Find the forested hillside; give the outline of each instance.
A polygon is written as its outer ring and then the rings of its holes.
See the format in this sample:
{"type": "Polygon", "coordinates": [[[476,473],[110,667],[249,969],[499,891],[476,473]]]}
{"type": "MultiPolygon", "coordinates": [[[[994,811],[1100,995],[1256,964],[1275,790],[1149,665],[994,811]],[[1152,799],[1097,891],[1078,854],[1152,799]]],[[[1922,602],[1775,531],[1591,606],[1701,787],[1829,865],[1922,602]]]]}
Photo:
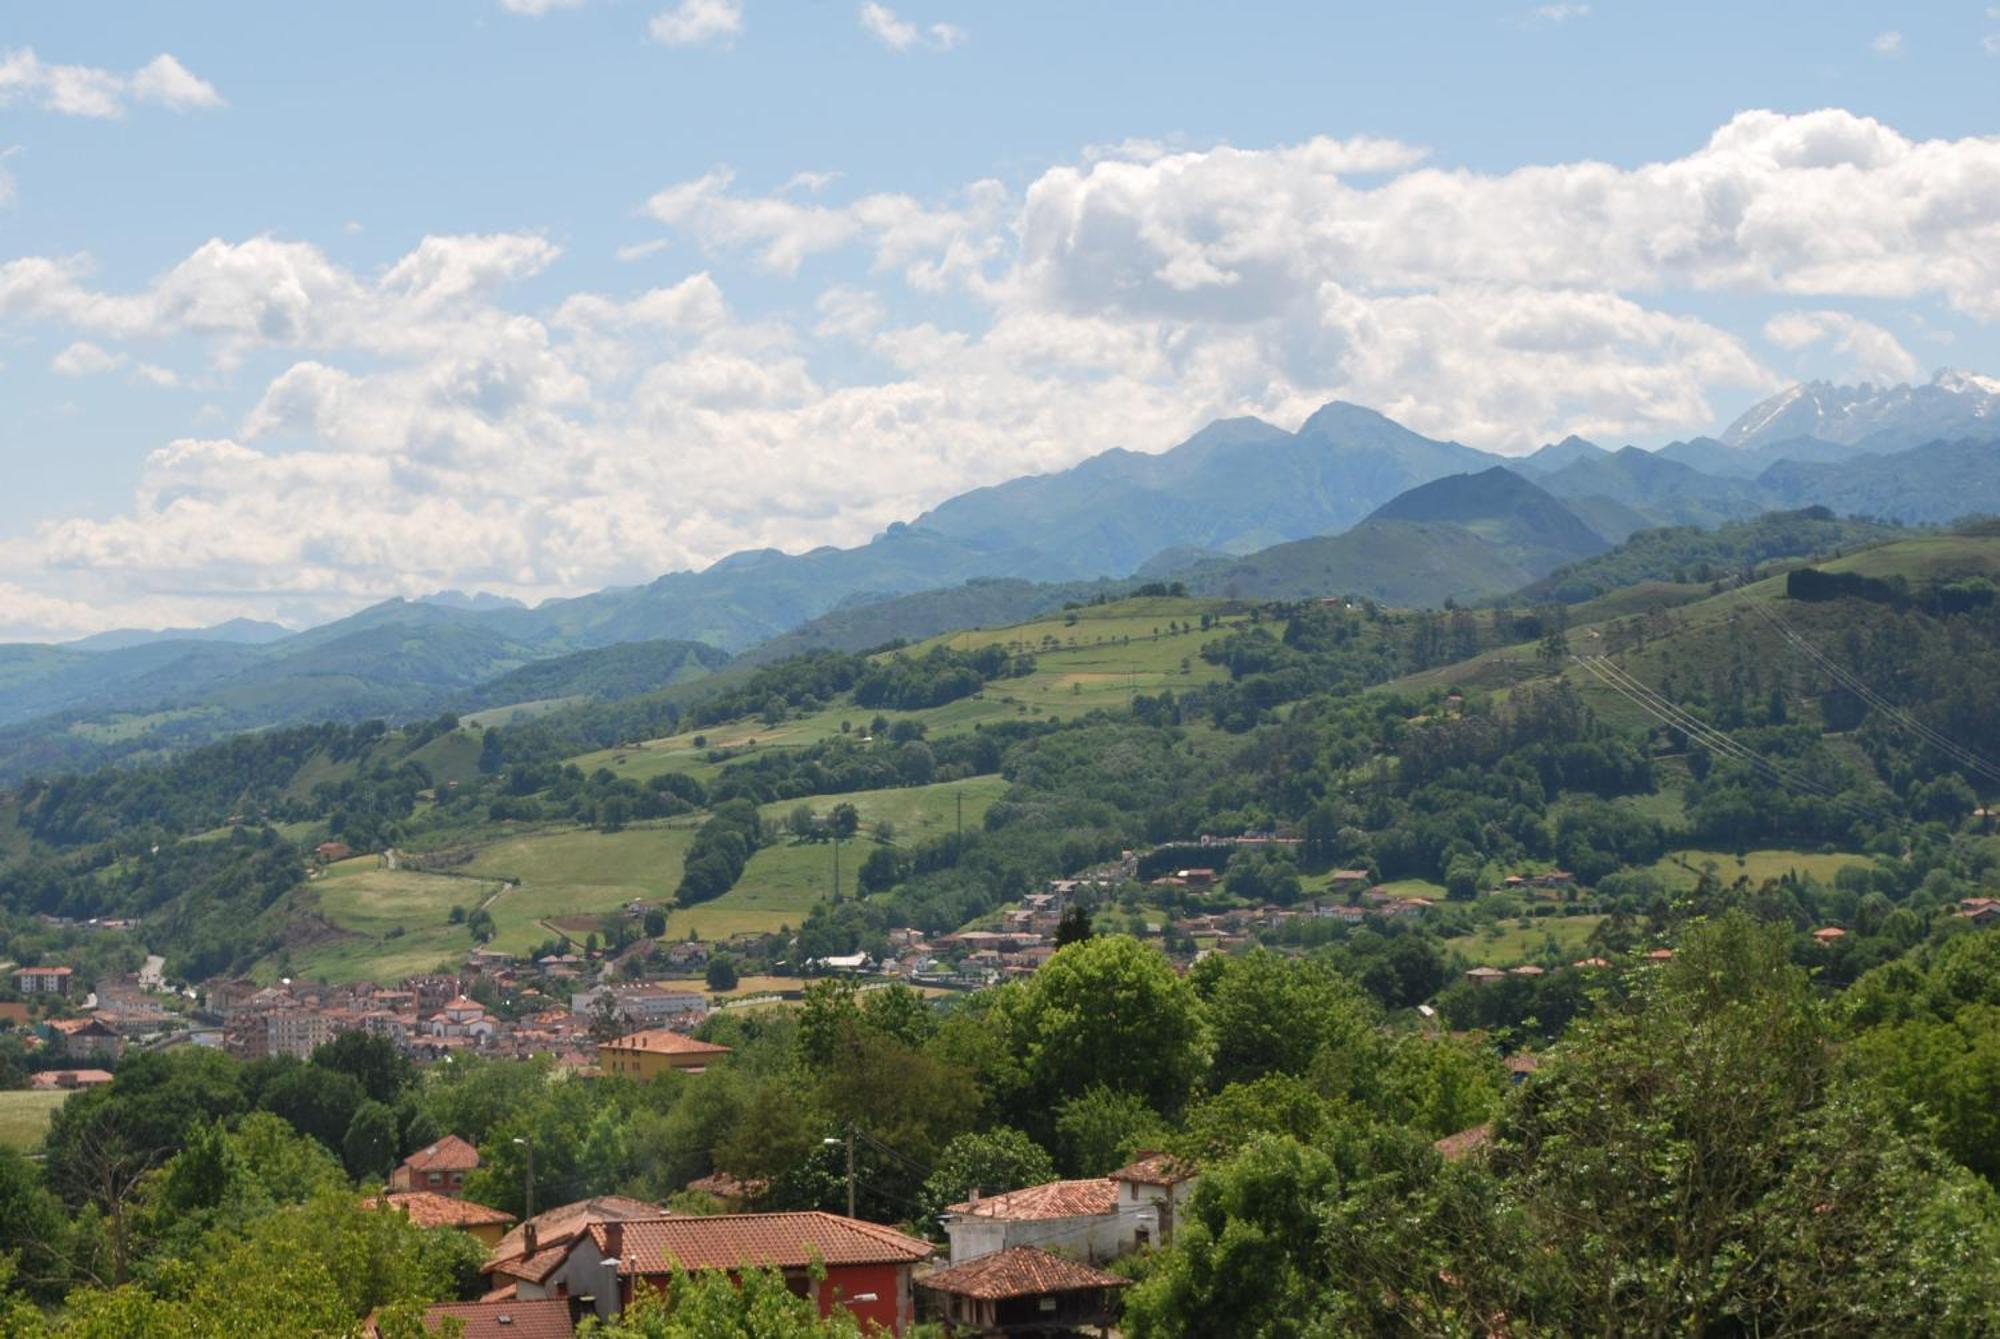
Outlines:
{"type": "MultiPolygon", "coordinates": [[[[814,985],[798,1008],[717,1014],[702,1034],[736,1048],[730,1068],[670,1083],[545,1084],[535,1064],[493,1061],[425,1075],[349,1055],[241,1066],[220,1057],[128,1059],[109,1089],[71,1099],[49,1133],[47,1179],[16,1163],[0,1247],[26,1250],[16,1297],[91,1306],[105,1194],[82,1176],[106,1134],[180,1142],[245,1174],[281,1156],[313,1187],[453,1130],[495,1151],[472,1191],[518,1210],[517,1139],[534,1141],[543,1195],[668,1195],[713,1170],[762,1185],[761,1207],[845,1207],[823,1140],[858,1128],[860,1213],[922,1232],[966,1188],[1101,1174],[1149,1147],[1199,1163],[1203,1182],[1171,1247],[1134,1258],[1123,1328],[1134,1336],[1283,1332],[1299,1316],[1335,1332],[1458,1331],[1504,1311],[1516,1333],[1571,1333],[1611,1314],[1656,1328],[1987,1331],[2000,1300],[1977,1261],[2000,1234],[1986,1129],[1994,938],[1963,910],[2000,894],[2000,843],[1978,812],[2000,793],[2000,544],[1984,528],[1911,537],[1810,512],[1722,530],[1645,535],[1570,572],[1584,600],[1416,612],[1356,599],[1090,598],[1030,621],[864,653],[823,650],[612,703],[579,702],[509,724],[329,725],[243,736],[160,765],[35,780],[6,797],[0,952],[121,967],[153,950],[183,979],[240,971],[393,980],[481,945],[532,954],[579,947],[562,927],[602,926],[609,946],[727,936],[732,968],[769,973],[997,926],[1052,879],[1081,877],[1070,938],[1034,971],[926,1006],[913,989],[814,985]],[[1632,600],[1625,578],[1691,587],[1672,607],[1632,600]],[[649,888],[661,913],[641,930],[616,909],[649,888]],[[42,918],[134,917],[132,931],[88,931],[42,918]]],[[[149,1197],[126,1258],[146,1262],[205,1225],[179,1199],[149,1197]]],[[[245,1212],[257,1235],[332,1230],[337,1210],[288,1192],[245,1212]]],[[[413,1263],[369,1303],[452,1288],[413,1263]]],[[[527,1014],[543,997],[499,992],[489,1007],[527,1014]]]]}

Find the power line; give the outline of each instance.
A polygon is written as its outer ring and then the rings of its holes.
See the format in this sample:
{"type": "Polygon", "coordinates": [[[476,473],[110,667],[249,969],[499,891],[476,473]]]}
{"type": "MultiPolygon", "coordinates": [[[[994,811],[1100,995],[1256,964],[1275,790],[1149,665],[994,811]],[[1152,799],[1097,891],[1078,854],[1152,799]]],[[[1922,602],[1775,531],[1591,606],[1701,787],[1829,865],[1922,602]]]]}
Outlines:
{"type": "Polygon", "coordinates": [[[1700,720],[1604,657],[1575,657],[1577,662],[1653,718],[1719,754],[1745,763],[1764,781],[1791,787],[1877,823],[1894,822],[1894,813],[1878,805],[1847,794],[1823,782],[1776,763],[1715,727],[1700,720]]]}
{"type": "Polygon", "coordinates": [[[1999,782],[2000,766],[1991,763],[1974,751],[1929,726],[1887,699],[1855,674],[1836,662],[1788,624],[1782,617],[1759,602],[1745,600],[1747,604],[1791,645],[1807,656],[1835,679],[1889,719],[1960,764],[1999,782]]]}

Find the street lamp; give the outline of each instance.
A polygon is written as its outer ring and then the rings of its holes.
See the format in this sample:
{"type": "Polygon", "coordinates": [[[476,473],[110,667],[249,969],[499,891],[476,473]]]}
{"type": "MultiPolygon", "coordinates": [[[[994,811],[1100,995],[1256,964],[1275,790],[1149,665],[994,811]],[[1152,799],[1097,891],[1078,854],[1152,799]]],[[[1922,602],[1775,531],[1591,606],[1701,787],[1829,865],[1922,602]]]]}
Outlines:
{"type": "Polygon", "coordinates": [[[844,1143],[846,1151],[846,1200],[847,1218],[856,1218],[856,1173],[855,1150],[855,1126],[850,1122],[846,1126],[845,1139],[830,1137],[823,1138],[823,1146],[838,1146],[844,1143]]]}
{"type": "Polygon", "coordinates": [[[526,1152],[524,1207],[523,1222],[534,1216],[534,1176],[533,1145],[530,1139],[522,1137],[514,1137],[511,1142],[524,1148],[526,1152]]]}

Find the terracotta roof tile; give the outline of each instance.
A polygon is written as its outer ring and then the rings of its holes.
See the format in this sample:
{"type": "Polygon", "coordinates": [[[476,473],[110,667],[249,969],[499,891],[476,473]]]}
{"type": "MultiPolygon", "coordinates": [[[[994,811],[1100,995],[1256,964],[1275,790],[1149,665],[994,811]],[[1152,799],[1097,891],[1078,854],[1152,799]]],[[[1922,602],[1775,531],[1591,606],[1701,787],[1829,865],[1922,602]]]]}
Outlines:
{"type": "MultiPolygon", "coordinates": [[[[536,1230],[538,1249],[545,1254],[548,1247],[565,1246],[586,1231],[593,1224],[609,1220],[652,1219],[668,1215],[663,1206],[624,1196],[606,1195],[575,1202],[547,1210],[530,1220],[536,1230]]],[[[485,1267],[489,1272],[525,1254],[525,1223],[509,1231],[494,1249],[485,1267]]]]}
{"type": "Polygon", "coordinates": [[[513,1215],[497,1209],[427,1191],[395,1192],[370,1198],[364,1203],[369,1207],[388,1207],[404,1213],[414,1225],[424,1228],[466,1228],[509,1224],[514,1221],[513,1215]]]}
{"type": "MultiPolygon", "coordinates": [[[[887,1227],[822,1212],[811,1211],[662,1218],[622,1223],[621,1273],[659,1274],[675,1266],[685,1269],[727,1269],[743,1266],[801,1268],[817,1259],[828,1266],[916,1262],[932,1255],[933,1246],[887,1227]]],[[[594,1246],[609,1253],[606,1227],[593,1224],[591,1234],[594,1246]]]]}
{"type": "Polygon", "coordinates": [[[575,1241],[573,1238],[560,1244],[541,1249],[531,1256],[516,1256],[497,1264],[489,1262],[485,1268],[490,1274],[541,1284],[567,1259],[575,1241]]]}
{"type": "Polygon", "coordinates": [[[1019,1221],[1045,1220],[1110,1214],[1116,1211],[1118,1191],[1116,1182],[1108,1177],[1053,1182],[952,1205],[947,1212],[974,1217],[1019,1221]]]}
{"type": "MultiPolygon", "coordinates": [[[[568,1299],[521,1300],[517,1298],[505,1300],[438,1304],[425,1309],[423,1320],[427,1331],[438,1332],[445,1317],[455,1318],[461,1323],[463,1339],[568,1339],[575,1333],[568,1299]]],[[[370,1333],[377,1333],[371,1322],[370,1333]]]]}
{"type": "Polygon", "coordinates": [[[476,1146],[455,1135],[446,1135],[441,1139],[405,1159],[403,1165],[415,1172],[450,1171],[469,1171],[479,1167],[480,1161],[476,1146]]]}
{"type": "Polygon", "coordinates": [[[640,1031],[600,1044],[600,1049],[666,1054],[699,1055],[722,1055],[730,1053],[730,1047],[700,1041],[670,1029],[661,1028],[640,1031]]]}
{"type": "Polygon", "coordinates": [[[1434,1147],[1446,1161],[1458,1161],[1486,1147],[1492,1140],[1494,1127],[1489,1123],[1472,1127],[1435,1141],[1434,1147]]]}
{"type": "Polygon", "coordinates": [[[1149,1150],[1143,1152],[1132,1162],[1109,1174],[1112,1181],[1154,1185],[1172,1185],[1192,1179],[1198,1174],[1198,1168],[1192,1163],[1171,1155],[1149,1150]]]}
{"type": "Polygon", "coordinates": [[[1074,1261],[1033,1248],[1018,1247],[987,1255],[931,1274],[916,1281],[922,1289],[985,1300],[1002,1300],[1084,1289],[1102,1289],[1129,1286],[1130,1280],[1085,1266],[1074,1261]]]}

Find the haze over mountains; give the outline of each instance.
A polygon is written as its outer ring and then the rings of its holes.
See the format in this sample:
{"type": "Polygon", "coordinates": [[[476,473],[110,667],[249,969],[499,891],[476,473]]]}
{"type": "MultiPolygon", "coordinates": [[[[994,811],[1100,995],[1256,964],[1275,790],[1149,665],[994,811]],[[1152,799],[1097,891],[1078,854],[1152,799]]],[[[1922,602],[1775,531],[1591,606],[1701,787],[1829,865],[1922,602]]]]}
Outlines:
{"type": "Polygon", "coordinates": [[[959,626],[1019,620],[1126,579],[1183,579],[1195,592],[1266,598],[1352,593],[1403,606],[1501,597],[1655,526],[1716,526],[1771,510],[1814,505],[1906,523],[1937,523],[2000,507],[2000,381],[1947,371],[1919,388],[1797,386],[1750,410],[1719,438],[1612,451],[1574,437],[1518,459],[1424,437],[1361,405],[1329,403],[1293,433],[1250,417],[1215,422],[1166,452],[1107,451],[1066,470],[966,492],[856,548],[736,553],[706,569],[528,608],[502,597],[445,592],[421,601],[391,600],[301,634],[243,620],[211,629],[107,633],[75,644],[0,646],[0,776],[198,742],[232,731],[303,720],[393,718],[666,686],[713,670],[724,656],[768,646],[756,659],[822,646],[851,650],[959,626]]]}

